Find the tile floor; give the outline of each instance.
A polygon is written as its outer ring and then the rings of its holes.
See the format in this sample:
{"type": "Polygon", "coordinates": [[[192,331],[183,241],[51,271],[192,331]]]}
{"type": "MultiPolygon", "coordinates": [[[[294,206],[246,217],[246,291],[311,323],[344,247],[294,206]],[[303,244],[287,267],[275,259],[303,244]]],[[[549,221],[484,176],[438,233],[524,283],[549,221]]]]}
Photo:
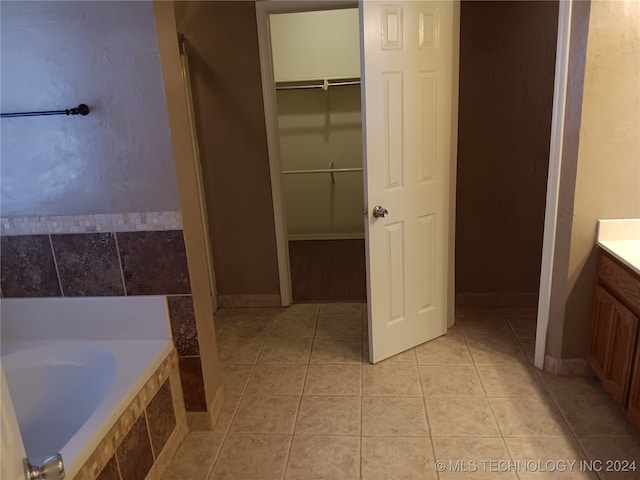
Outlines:
{"type": "Polygon", "coordinates": [[[216,313],[219,355],[223,364],[225,402],[214,432],[191,432],[168,469],[167,480],[213,479],[254,480],[272,479],[301,480],[388,480],[488,478],[509,479],[640,479],[640,435],[593,379],[548,376],[531,367],[536,322],[533,312],[522,309],[500,310],[458,310],[456,325],[448,334],[376,365],[368,364],[366,310],[362,304],[300,304],[287,309],[229,309],[216,313]],[[638,471],[589,473],[580,467],[580,460],[590,462],[598,470],[606,469],[608,461],[636,461],[638,471]]]}

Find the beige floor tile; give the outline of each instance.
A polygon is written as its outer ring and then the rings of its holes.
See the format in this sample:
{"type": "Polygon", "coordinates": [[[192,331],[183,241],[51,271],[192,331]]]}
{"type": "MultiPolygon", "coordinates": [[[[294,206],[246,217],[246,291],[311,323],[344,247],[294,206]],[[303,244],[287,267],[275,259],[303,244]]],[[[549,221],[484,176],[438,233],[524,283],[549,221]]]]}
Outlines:
{"type": "Polygon", "coordinates": [[[320,316],[327,315],[357,316],[362,317],[363,307],[366,308],[364,303],[327,303],[320,306],[320,316]]]}
{"type": "Polygon", "coordinates": [[[479,436],[495,437],[500,435],[495,419],[487,399],[482,397],[426,397],[427,414],[431,429],[431,436],[479,436]]]}
{"type": "Polygon", "coordinates": [[[295,435],[293,441],[285,478],[287,480],[358,480],[360,476],[360,437],[354,436],[317,436],[295,435]]]}
{"type": "Polygon", "coordinates": [[[229,432],[238,433],[271,434],[292,434],[294,430],[294,426],[300,400],[300,396],[243,396],[229,432]]]}
{"type": "Polygon", "coordinates": [[[278,315],[272,322],[267,332],[268,335],[273,337],[290,338],[313,338],[315,335],[317,320],[317,315],[278,315]]]}
{"type": "Polygon", "coordinates": [[[411,365],[363,365],[363,395],[370,396],[422,396],[422,389],[421,389],[417,366],[411,365]]]}
{"type": "Polygon", "coordinates": [[[475,369],[474,365],[432,365],[430,366],[420,366],[419,368],[424,394],[426,396],[484,396],[485,394],[475,369]]]}
{"type": "Polygon", "coordinates": [[[362,397],[362,435],[371,436],[429,436],[429,431],[423,399],[407,397],[362,397]]]}
{"type": "Polygon", "coordinates": [[[262,337],[271,323],[275,315],[271,316],[233,316],[225,318],[225,336],[234,336],[249,339],[262,337]]]}
{"type": "Polygon", "coordinates": [[[574,438],[566,437],[544,437],[542,438],[506,438],[505,441],[514,461],[519,462],[527,467],[518,473],[521,480],[536,479],[583,480],[596,480],[597,476],[591,473],[580,470],[580,461],[586,459],[584,453],[574,438]]]}
{"type": "Polygon", "coordinates": [[[360,435],[361,425],[361,397],[337,396],[304,396],[301,402],[295,429],[295,434],[318,434],[341,435],[360,435]]]}
{"type": "Polygon", "coordinates": [[[580,438],[579,441],[586,452],[592,465],[601,465],[605,471],[601,471],[602,478],[606,480],[612,479],[619,480],[637,480],[640,476],[640,433],[630,435],[622,437],[590,438],[580,438]],[[633,469],[632,462],[635,462],[635,472],[633,469]],[[606,471],[607,467],[611,471],[606,471]]]}
{"type": "Polygon", "coordinates": [[[176,453],[163,477],[166,480],[181,480],[195,478],[206,478],[214,463],[219,450],[224,438],[224,434],[209,432],[191,432],[187,436],[176,453]]]}
{"type": "Polygon", "coordinates": [[[322,313],[318,320],[316,335],[316,338],[362,338],[362,323],[359,316],[322,316],[322,313]]]}
{"type": "Polygon", "coordinates": [[[306,370],[306,365],[256,365],[245,391],[245,395],[301,395],[304,383],[306,370]]]}
{"type": "Polygon", "coordinates": [[[398,437],[394,438],[382,437],[362,437],[362,480],[388,480],[392,479],[405,480],[437,480],[437,475],[435,470],[430,438],[408,438],[398,437]]]}
{"type": "Polygon", "coordinates": [[[535,338],[536,334],[537,321],[535,317],[519,317],[509,316],[505,319],[511,328],[516,338],[535,338]]]}
{"type": "Polygon", "coordinates": [[[555,397],[560,409],[577,436],[578,437],[617,436],[633,434],[635,430],[625,416],[623,412],[605,393],[598,395],[583,395],[561,396],[555,397]]]}
{"type": "Polygon", "coordinates": [[[518,341],[530,364],[534,364],[535,351],[535,347],[536,339],[534,338],[519,338],[518,341]]]}
{"type": "Polygon", "coordinates": [[[361,395],[362,369],[362,365],[309,365],[304,391],[304,395],[361,395]]]}
{"type": "Polygon", "coordinates": [[[225,395],[223,404],[214,427],[212,431],[219,433],[226,433],[235,415],[241,397],[236,395],[225,395]]]}
{"type": "Polygon", "coordinates": [[[450,333],[432,340],[416,347],[415,349],[418,365],[460,364],[473,364],[472,359],[465,340],[463,336],[459,334],[450,333]]]}
{"type": "Polygon", "coordinates": [[[253,369],[253,365],[223,365],[221,368],[222,383],[225,395],[241,395],[243,392],[248,382],[250,376],[253,369]]]}
{"type": "Polygon", "coordinates": [[[479,318],[460,319],[457,323],[462,329],[463,334],[468,338],[493,338],[500,337],[513,338],[513,332],[505,320],[500,317],[495,318],[491,317],[479,318]]]}
{"type": "Polygon", "coordinates": [[[546,395],[547,391],[535,372],[534,368],[529,365],[478,365],[477,370],[488,397],[515,396],[546,395]]]}
{"type": "MultiPolygon", "coordinates": [[[[255,435],[229,434],[225,440],[213,469],[211,477],[216,480],[268,480],[279,479],[283,477],[292,436],[285,435],[255,435]]],[[[185,478],[203,478],[200,476],[194,476],[185,478]]]]}
{"type": "Polygon", "coordinates": [[[552,396],[581,395],[599,395],[604,392],[596,377],[576,376],[559,376],[538,371],[538,375],[552,396]]]}
{"type": "Polygon", "coordinates": [[[230,335],[225,332],[217,343],[218,353],[221,364],[245,364],[252,365],[256,363],[266,338],[262,337],[252,339],[248,339],[230,335]]]}
{"type": "Polygon", "coordinates": [[[495,365],[506,364],[527,364],[529,363],[520,346],[514,337],[509,338],[467,338],[468,344],[473,360],[476,365],[487,364],[495,365]]]}
{"type": "Polygon", "coordinates": [[[516,475],[509,467],[510,457],[502,438],[452,437],[448,438],[434,437],[433,441],[436,461],[444,462],[442,470],[439,474],[441,480],[474,478],[472,479],[517,479],[516,475]]]}
{"type": "MultiPolygon", "coordinates": [[[[376,365],[417,365],[417,360],[415,350],[415,348],[413,348],[388,358],[377,363],[376,365]]],[[[368,339],[364,340],[365,348],[364,363],[369,363],[369,358],[368,339]]]]}
{"type": "Polygon", "coordinates": [[[495,397],[489,399],[497,421],[503,436],[528,437],[563,436],[570,436],[571,432],[559,411],[549,396],[531,396],[529,397],[507,397],[499,398],[495,397]]]}
{"type": "Polygon", "coordinates": [[[261,354],[258,360],[258,364],[308,364],[313,340],[312,338],[290,338],[272,337],[267,339],[262,349],[261,354]]]}
{"type": "Polygon", "coordinates": [[[362,354],[362,341],[360,338],[336,337],[330,338],[316,338],[313,343],[313,349],[311,354],[310,363],[315,364],[361,364],[362,354]]]}
{"type": "Polygon", "coordinates": [[[285,308],[278,314],[279,316],[288,315],[317,315],[319,312],[320,304],[316,303],[296,303],[285,308]]]}

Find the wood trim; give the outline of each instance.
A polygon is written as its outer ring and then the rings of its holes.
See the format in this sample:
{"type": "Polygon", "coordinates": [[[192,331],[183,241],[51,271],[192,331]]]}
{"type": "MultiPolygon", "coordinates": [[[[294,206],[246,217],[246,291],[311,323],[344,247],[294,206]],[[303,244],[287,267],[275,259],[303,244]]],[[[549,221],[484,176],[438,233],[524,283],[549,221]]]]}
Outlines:
{"type": "Polygon", "coordinates": [[[573,0],[559,2],[558,30],[551,135],[544,228],[538,308],[535,354],[535,366],[540,369],[544,368],[547,337],[550,315],[553,272],[558,216],[562,157],[568,82],[568,74],[573,0]]]}
{"type": "Polygon", "coordinates": [[[202,206],[198,194],[198,175],[193,147],[193,139],[190,127],[188,101],[183,82],[174,6],[174,2],[153,0],[153,5],[157,37],[175,166],[179,189],[183,224],[183,230],[195,316],[207,406],[212,404],[222,383],[221,379],[220,364],[217,353],[214,325],[212,321],[215,301],[211,296],[209,268],[205,260],[207,256],[206,232],[207,226],[203,224],[202,206]]]}

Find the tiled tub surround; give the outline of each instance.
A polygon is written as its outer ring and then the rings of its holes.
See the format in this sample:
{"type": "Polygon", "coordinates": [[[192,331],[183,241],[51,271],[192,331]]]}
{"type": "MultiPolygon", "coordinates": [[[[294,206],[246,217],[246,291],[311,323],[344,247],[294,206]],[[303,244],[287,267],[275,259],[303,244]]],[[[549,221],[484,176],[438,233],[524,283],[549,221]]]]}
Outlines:
{"type": "MultiPolygon", "coordinates": [[[[366,314],[360,305],[330,304],[324,305],[301,304],[285,311],[270,309],[219,310],[216,314],[219,353],[223,364],[225,403],[213,432],[190,432],[167,471],[166,480],[201,479],[370,480],[411,480],[476,478],[495,479],[598,479],[590,472],[511,472],[482,471],[481,460],[525,461],[530,460],[640,460],[640,435],[591,377],[555,377],[532,367],[536,316],[532,309],[465,309],[457,312],[457,324],[444,336],[374,365],[368,364],[366,314]],[[476,462],[480,469],[477,473],[436,472],[435,460],[476,462]]],[[[638,479],[638,472],[619,474],[602,471],[601,479],[638,479]]]]}
{"type": "Polygon", "coordinates": [[[130,298],[22,299],[2,299],[1,306],[3,314],[2,331],[2,350],[4,355],[35,346],[41,347],[63,345],[65,351],[70,351],[77,345],[81,348],[98,348],[112,353],[116,361],[116,380],[101,403],[75,434],[61,449],[69,477],[81,480],[100,479],[137,480],[161,478],[168,463],[187,433],[186,415],[179,378],[177,354],[169,339],[169,319],[164,297],[136,297],[130,298]]]}
{"type": "Polygon", "coordinates": [[[157,295],[190,294],[189,276],[182,230],[157,231],[5,236],[0,238],[0,251],[2,255],[0,268],[2,293],[4,297],[48,297],[157,295]]]}
{"type": "MultiPolygon", "coordinates": [[[[161,295],[167,296],[174,341],[178,352],[180,373],[182,379],[187,410],[191,412],[206,412],[207,408],[189,278],[182,230],[160,230],[167,222],[154,224],[159,229],[151,231],[116,231],[97,233],[73,233],[0,236],[0,255],[1,289],[3,297],[83,297],[161,295]]],[[[127,228],[141,228],[150,223],[135,223],[122,223],[120,230],[127,228]]]]}

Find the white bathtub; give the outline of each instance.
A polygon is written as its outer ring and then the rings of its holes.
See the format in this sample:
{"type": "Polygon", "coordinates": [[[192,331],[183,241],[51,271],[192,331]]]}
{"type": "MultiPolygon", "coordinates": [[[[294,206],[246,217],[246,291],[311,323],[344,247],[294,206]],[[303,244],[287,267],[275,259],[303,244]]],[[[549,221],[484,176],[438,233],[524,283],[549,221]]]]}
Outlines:
{"type": "MultiPolygon", "coordinates": [[[[2,364],[26,453],[33,464],[40,464],[45,457],[61,453],[65,467],[67,478],[72,479],[147,381],[173,348],[168,332],[168,320],[163,300],[138,302],[137,307],[146,307],[160,325],[153,336],[166,338],[138,338],[151,332],[140,328],[141,321],[135,322],[139,334],[131,334],[136,339],[77,339],[79,330],[84,329],[99,337],[127,336],[123,328],[122,311],[117,316],[117,335],[108,335],[107,320],[96,321],[95,309],[91,319],[80,319],[83,324],[66,332],[72,340],[52,339],[45,340],[32,338],[39,335],[64,337],[65,333],[58,328],[52,335],[51,321],[55,324],[56,303],[42,301],[36,310],[42,307],[49,312],[48,325],[43,325],[33,306],[40,299],[27,301],[2,300],[2,364]],[[11,320],[28,311],[30,316],[16,322],[11,320]]],[[[79,306],[82,311],[90,305],[89,298],[75,304],[63,303],[64,330],[72,326],[73,309],[79,306]]],[[[93,307],[104,308],[102,316],[113,314],[115,302],[100,299],[93,307]]]]}

